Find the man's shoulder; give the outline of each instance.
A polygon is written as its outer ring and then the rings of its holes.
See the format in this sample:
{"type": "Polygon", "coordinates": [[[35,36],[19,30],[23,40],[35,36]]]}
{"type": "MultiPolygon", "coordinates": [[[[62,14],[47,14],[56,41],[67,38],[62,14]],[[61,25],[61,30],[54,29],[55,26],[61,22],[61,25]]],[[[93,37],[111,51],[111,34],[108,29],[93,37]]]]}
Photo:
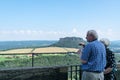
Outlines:
{"type": "Polygon", "coordinates": [[[94,41],[93,41],[87,44],[90,45],[97,44],[101,42],[97,40],[96,40],[94,41]]]}
{"type": "Polygon", "coordinates": [[[95,41],[88,43],[88,46],[93,47],[100,47],[105,48],[105,47],[101,42],[96,40],[97,41],[95,41]]]}

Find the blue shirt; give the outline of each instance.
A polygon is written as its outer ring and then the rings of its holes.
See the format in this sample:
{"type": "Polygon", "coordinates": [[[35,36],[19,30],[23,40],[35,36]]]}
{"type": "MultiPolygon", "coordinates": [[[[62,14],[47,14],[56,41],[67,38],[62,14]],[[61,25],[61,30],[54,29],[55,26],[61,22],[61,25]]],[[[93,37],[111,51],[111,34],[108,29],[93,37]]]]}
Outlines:
{"type": "Polygon", "coordinates": [[[82,70],[91,71],[102,71],[100,72],[104,71],[104,69],[106,65],[106,52],[105,47],[100,41],[96,40],[94,41],[93,41],[87,44],[83,50],[82,54],[81,59],[87,61],[87,63],[83,64],[82,65],[82,70]]]}

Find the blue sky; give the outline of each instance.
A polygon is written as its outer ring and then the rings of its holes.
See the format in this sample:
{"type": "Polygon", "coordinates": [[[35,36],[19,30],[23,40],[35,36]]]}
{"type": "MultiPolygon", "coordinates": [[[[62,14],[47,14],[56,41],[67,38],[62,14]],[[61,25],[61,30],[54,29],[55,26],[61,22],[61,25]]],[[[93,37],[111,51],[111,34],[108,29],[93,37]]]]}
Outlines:
{"type": "Polygon", "coordinates": [[[69,37],[73,36],[85,38],[87,30],[93,29],[97,31],[99,35],[99,38],[107,38],[111,40],[120,40],[120,35],[119,37],[120,31],[119,32],[120,21],[120,0],[0,0],[0,41],[19,40],[58,40],[59,38],[69,36],[69,37]]]}

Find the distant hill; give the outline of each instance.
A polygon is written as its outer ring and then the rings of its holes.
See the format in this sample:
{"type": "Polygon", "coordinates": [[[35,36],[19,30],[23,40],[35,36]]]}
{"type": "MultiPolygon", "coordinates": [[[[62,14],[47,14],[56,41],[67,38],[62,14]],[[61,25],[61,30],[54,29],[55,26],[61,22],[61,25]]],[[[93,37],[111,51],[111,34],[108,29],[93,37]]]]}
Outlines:
{"type": "MultiPolygon", "coordinates": [[[[76,48],[80,48],[80,46],[78,44],[81,42],[85,42],[82,38],[78,37],[67,37],[63,38],[59,38],[61,39],[57,42],[49,46],[60,47],[76,48]]],[[[109,46],[114,53],[120,53],[120,40],[116,40],[118,41],[111,41],[111,42],[110,46],[109,46]]]]}
{"type": "Polygon", "coordinates": [[[111,48],[113,52],[118,53],[120,53],[120,40],[116,40],[118,41],[111,41],[110,48],[111,48]]]}
{"type": "Polygon", "coordinates": [[[120,47],[120,40],[116,40],[118,41],[111,41],[110,47],[120,47]]]}
{"type": "MultiPolygon", "coordinates": [[[[42,40],[44,41],[39,40],[29,41],[0,41],[0,50],[5,50],[14,49],[18,49],[23,48],[21,49],[28,48],[37,48],[50,46],[55,47],[60,47],[75,48],[80,48],[80,46],[78,44],[81,42],[85,42],[82,38],[78,37],[66,37],[64,38],[60,38],[60,40],[58,41],[50,41],[42,40]]],[[[110,47],[112,50],[113,51],[116,53],[120,53],[120,40],[116,41],[111,41],[111,43],[110,47]]]]}
{"type": "Polygon", "coordinates": [[[58,41],[40,41],[42,40],[38,41],[40,40],[36,40],[34,41],[0,41],[0,50],[6,50],[13,49],[26,48],[34,48],[41,47],[48,46],[58,41]]]}
{"type": "Polygon", "coordinates": [[[81,42],[85,42],[82,38],[78,37],[67,37],[63,38],[59,38],[61,39],[57,42],[49,46],[62,47],[75,48],[79,48],[79,45],[77,45],[81,42]]]}

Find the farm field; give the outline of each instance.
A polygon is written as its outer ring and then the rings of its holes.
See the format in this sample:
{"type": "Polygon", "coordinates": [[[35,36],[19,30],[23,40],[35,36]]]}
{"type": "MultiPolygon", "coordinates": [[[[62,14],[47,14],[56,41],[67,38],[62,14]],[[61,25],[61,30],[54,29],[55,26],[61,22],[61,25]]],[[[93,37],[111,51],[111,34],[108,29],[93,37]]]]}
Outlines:
{"type": "MultiPolygon", "coordinates": [[[[39,48],[31,49],[33,48],[21,49],[16,49],[4,51],[0,51],[0,68],[11,68],[26,67],[30,67],[34,65],[35,67],[39,67],[54,66],[60,66],[69,65],[76,64],[80,64],[79,54],[78,56],[78,54],[74,54],[79,50],[74,48],[70,48],[54,47],[46,47],[44,48],[39,48]],[[32,55],[31,52],[32,53],[34,53],[33,57],[32,55]]],[[[120,60],[120,54],[116,53],[115,54],[116,62],[118,63],[120,60]]]]}
{"type": "MultiPolygon", "coordinates": [[[[73,48],[69,48],[53,47],[48,47],[46,48],[38,48],[34,49],[30,48],[26,49],[17,49],[5,51],[1,51],[0,54],[1,54],[0,57],[0,66],[1,70],[4,69],[22,68],[32,67],[32,62],[34,66],[35,67],[44,67],[59,66],[74,65],[82,64],[80,62],[80,58],[79,60],[80,56],[77,54],[74,53],[77,52],[78,49],[73,48]],[[31,53],[35,53],[34,54],[32,58],[31,53]]],[[[117,62],[118,62],[120,58],[120,54],[116,53],[115,52],[115,57],[117,62]]],[[[73,71],[73,76],[72,76],[75,80],[75,74],[73,71]]],[[[70,80],[70,73],[68,73],[68,74],[69,79],[67,80],[70,80]]],[[[119,73],[119,72],[117,72],[116,74],[118,77],[119,73]]]]}
{"type": "Polygon", "coordinates": [[[42,48],[31,48],[19,49],[15,49],[3,51],[0,51],[0,54],[15,54],[24,53],[22,54],[29,53],[63,53],[72,52],[76,52],[79,50],[75,48],[71,48],[57,47],[44,47],[42,48]]]}
{"type": "Polygon", "coordinates": [[[46,48],[42,48],[30,49],[32,48],[26,49],[17,49],[5,51],[1,51],[0,54],[0,68],[11,68],[26,67],[30,67],[32,66],[32,62],[34,66],[37,67],[53,66],[61,65],[61,66],[65,65],[80,64],[79,56],[78,54],[74,54],[76,52],[77,52],[78,49],[72,48],[68,48],[52,47],[48,47],[46,48]],[[34,55],[32,58],[31,53],[34,53],[34,55]],[[74,52],[74,53],[70,54],[72,53],[69,54],[69,52],[74,52]],[[33,60],[34,58],[34,62],[33,60]]]}
{"type": "MultiPolygon", "coordinates": [[[[39,55],[35,55],[34,58],[34,64],[33,62],[35,68],[36,67],[45,67],[52,66],[56,66],[60,65],[58,66],[71,65],[80,64],[79,56],[76,54],[37,54],[39,55]]],[[[26,67],[31,67],[32,65],[32,57],[29,57],[25,55],[23,56],[19,55],[21,56],[17,55],[13,57],[10,57],[10,56],[14,56],[12,55],[11,54],[8,58],[8,55],[7,57],[1,56],[0,57],[1,58],[0,61],[0,68],[11,68],[26,67]]]]}

